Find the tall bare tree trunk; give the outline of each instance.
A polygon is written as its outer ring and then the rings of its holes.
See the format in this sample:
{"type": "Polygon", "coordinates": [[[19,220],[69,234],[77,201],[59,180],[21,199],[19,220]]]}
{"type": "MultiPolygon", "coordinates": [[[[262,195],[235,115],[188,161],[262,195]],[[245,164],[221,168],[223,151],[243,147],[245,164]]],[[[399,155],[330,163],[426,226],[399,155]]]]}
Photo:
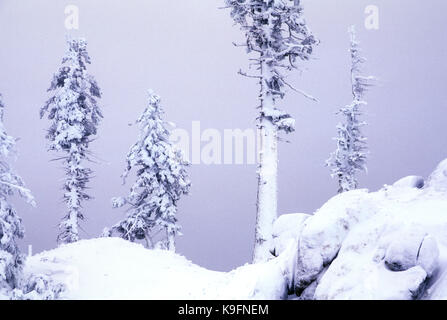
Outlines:
{"type": "Polygon", "coordinates": [[[267,261],[271,256],[273,224],[277,217],[277,192],[278,188],[277,183],[278,157],[278,131],[274,123],[268,118],[264,116],[265,110],[272,110],[276,107],[274,99],[267,89],[265,80],[271,78],[272,74],[269,66],[261,60],[261,92],[260,96],[261,104],[260,131],[260,149],[258,173],[257,212],[255,235],[255,244],[253,258],[253,263],[267,261]]]}

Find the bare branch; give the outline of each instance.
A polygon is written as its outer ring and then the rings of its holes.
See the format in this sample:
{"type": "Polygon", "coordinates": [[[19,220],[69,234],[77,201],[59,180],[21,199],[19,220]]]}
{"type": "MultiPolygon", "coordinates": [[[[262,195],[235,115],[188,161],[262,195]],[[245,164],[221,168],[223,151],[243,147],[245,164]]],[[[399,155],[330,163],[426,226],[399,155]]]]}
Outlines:
{"type": "Polygon", "coordinates": [[[246,73],[241,70],[240,71],[239,69],[238,74],[249,78],[262,79],[262,77],[261,76],[251,75],[250,75],[246,73]]]}
{"type": "Polygon", "coordinates": [[[297,89],[290,84],[284,80],[283,79],[284,84],[285,84],[294,91],[302,95],[306,98],[311,100],[315,102],[319,102],[319,100],[303,91],[299,89],[297,89]]]}

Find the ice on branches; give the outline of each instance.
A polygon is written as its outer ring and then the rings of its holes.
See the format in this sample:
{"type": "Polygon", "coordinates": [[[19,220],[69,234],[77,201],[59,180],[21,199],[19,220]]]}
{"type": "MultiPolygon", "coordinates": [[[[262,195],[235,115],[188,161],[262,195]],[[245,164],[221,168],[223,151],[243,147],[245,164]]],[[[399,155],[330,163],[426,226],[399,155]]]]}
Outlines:
{"type": "Polygon", "coordinates": [[[374,78],[370,76],[367,77],[362,75],[362,66],[366,60],[361,54],[360,46],[356,38],[355,28],[351,26],[350,31],[351,43],[350,51],[351,57],[351,78],[353,99],[352,103],[340,109],[339,113],[345,117],[345,122],[337,125],[337,136],[335,139],[337,143],[337,148],[326,163],[331,169],[332,177],[337,178],[339,185],[339,193],[352,190],[358,188],[357,173],[367,170],[367,161],[368,149],[366,143],[366,138],[362,133],[361,129],[367,123],[360,120],[363,113],[363,109],[367,104],[364,98],[366,92],[371,83],[374,78]]]}
{"type": "MultiPolygon", "coordinates": [[[[256,52],[259,56],[252,59],[258,67],[263,94],[270,97],[274,100],[284,97],[286,87],[291,88],[314,100],[314,98],[292,87],[287,81],[283,72],[298,68],[297,62],[310,59],[314,47],[318,42],[311,33],[304,19],[302,7],[298,1],[282,0],[226,0],[226,4],[231,10],[231,15],[235,22],[240,25],[246,36],[245,46],[248,53],[256,52]]],[[[262,109],[261,115],[276,125],[279,131],[290,132],[294,131],[294,122],[290,115],[273,105],[272,110],[262,109]],[[273,112],[275,116],[271,117],[273,112]]]]}
{"type": "Polygon", "coordinates": [[[95,79],[87,71],[87,65],[91,63],[87,50],[87,44],[86,39],[68,39],[68,49],[62,61],[62,66],[54,76],[49,91],[51,96],[40,112],[42,118],[46,114],[51,123],[47,136],[50,150],[59,151],[64,153],[63,161],[65,166],[66,178],[64,185],[64,198],[68,211],[59,225],[60,231],[58,242],[69,243],[79,240],[79,221],[84,219],[82,211],[82,202],[91,198],[85,191],[92,173],[92,169],[84,167],[83,161],[87,159],[89,145],[97,131],[98,125],[102,116],[97,100],[102,95],[95,79]]]}
{"type": "Polygon", "coordinates": [[[127,156],[127,167],[123,175],[125,180],[132,169],[136,169],[136,180],[132,186],[129,195],[112,199],[112,207],[119,208],[125,206],[129,208],[127,217],[113,227],[106,234],[118,233],[122,238],[132,241],[145,240],[147,247],[151,248],[155,246],[175,251],[175,238],[181,229],[177,222],[177,205],[182,195],[189,193],[190,181],[186,170],[188,163],[184,161],[180,150],[177,150],[169,139],[170,133],[165,123],[162,119],[163,112],[160,102],[160,97],[150,90],[148,105],[136,123],[140,126],[140,134],[138,140],[131,148],[127,156]],[[154,244],[154,239],[160,231],[165,231],[165,236],[158,244],[154,244]]]}
{"type": "Polygon", "coordinates": [[[21,177],[14,172],[10,166],[9,162],[9,158],[14,154],[16,141],[14,138],[8,135],[3,123],[4,107],[2,100],[2,96],[0,94],[0,292],[14,289],[18,286],[25,258],[20,251],[16,240],[24,238],[24,230],[21,219],[12,205],[10,204],[9,199],[16,194],[26,199],[27,202],[35,207],[35,202],[30,190],[27,189],[21,177]]]}
{"type": "Polygon", "coordinates": [[[273,242],[272,233],[273,223],[277,217],[277,190],[278,141],[280,132],[290,133],[295,130],[295,121],[289,113],[282,110],[278,105],[279,101],[285,96],[286,87],[296,91],[313,100],[311,96],[293,87],[286,79],[286,72],[298,68],[298,63],[310,59],[317,41],[308,28],[303,15],[303,9],[298,0],[225,0],[226,5],[231,11],[231,16],[245,34],[246,42],[240,46],[245,46],[250,57],[251,65],[256,67],[256,72],[253,76],[240,71],[239,73],[248,77],[259,79],[260,85],[258,126],[260,134],[256,228],[255,233],[255,248],[253,258],[254,262],[265,261],[272,257],[269,249],[273,242]]]}

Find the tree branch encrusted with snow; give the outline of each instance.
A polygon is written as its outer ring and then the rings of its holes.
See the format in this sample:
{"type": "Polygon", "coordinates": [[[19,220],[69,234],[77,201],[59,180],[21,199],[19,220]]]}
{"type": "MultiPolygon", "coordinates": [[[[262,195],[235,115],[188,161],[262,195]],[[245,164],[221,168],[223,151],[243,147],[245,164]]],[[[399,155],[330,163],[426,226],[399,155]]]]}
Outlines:
{"type": "Polygon", "coordinates": [[[91,198],[85,191],[92,173],[91,169],[84,167],[83,162],[88,159],[88,148],[93,136],[97,134],[97,130],[102,114],[97,102],[101,95],[100,89],[95,79],[87,73],[87,65],[91,63],[87,50],[87,44],[86,39],[68,39],[68,49],[62,61],[62,66],[55,75],[48,91],[53,93],[40,112],[41,118],[46,114],[51,123],[47,136],[50,150],[61,152],[65,152],[64,161],[66,176],[64,187],[64,198],[68,211],[59,225],[60,231],[58,241],[64,243],[71,243],[79,240],[79,221],[84,219],[82,212],[82,202],[91,198]]]}
{"type": "Polygon", "coordinates": [[[351,79],[353,100],[351,104],[340,109],[339,113],[345,117],[345,122],[337,125],[337,131],[338,135],[335,139],[338,147],[327,162],[327,166],[331,168],[331,176],[338,179],[339,188],[338,192],[340,193],[356,189],[358,186],[357,173],[363,171],[367,172],[367,161],[368,149],[366,143],[366,138],[362,133],[361,128],[366,125],[366,122],[359,120],[363,113],[363,107],[368,104],[364,99],[365,94],[374,77],[362,75],[362,65],[367,61],[361,54],[359,43],[357,42],[355,28],[351,26],[350,31],[351,45],[350,49],[351,59],[351,79]]]}
{"type": "Polygon", "coordinates": [[[255,262],[268,260],[272,256],[268,250],[271,246],[273,222],[277,217],[277,152],[278,134],[282,132],[289,133],[295,131],[295,121],[290,114],[280,109],[277,104],[285,95],[287,87],[301,93],[306,97],[315,100],[313,97],[293,88],[286,80],[284,71],[290,71],[296,68],[299,61],[309,60],[317,41],[308,28],[303,16],[303,9],[298,0],[225,0],[226,4],[231,10],[231,15],[235,22],[240,25],[246,37],[245,47],[248,53],[255,53],[256,57],[252,59],[257,67],[260,83],[260,113],[259,117],[260,141],[260,152],[258,174],[258,191],[256,232],[255,247],[253,261],[255,262]]]}
{"type": "Polygon", "coordinates": [[[3,123],[4,105],[2,101],[2,97],[0,94],[0,291],[6,290],[7,291],[14,289],[18,286],[25,257],[21,254],[16,240],[24,238],[24,230],[21,219],[10,203],[9,198],[17,194],[25,199],[30,204],[35,206],[35,201],[30,191],[26,188],[22,178],[13,171],[9,164],[9,159],[15,152],[15,148],[16,140],[7,134],[3,123]]]}
{"type": "Polygon", "coordinates": [[[162,119],[163,112],[160,102],[160,97],[149,90],[149,103],[137,122],[140,128],[140,132],[138,140],[131,148],[127,156],[127,167],[123,175],[125,181],[132,169],[136,168],[136,180],[132,186],[129,194],[125,197],[111,199],[113,206],[117,208],[125,206],[129,207],[128,215],[124,220],[112,227],[111,232],[118,232],[121,237],[130,241],[145,240],[148,248],[154,247],[153,238],[159,231],[164,230],[166,237],[157,245],[175,252],[175,238],[181,229],[177,222],[177,205],[182,195],[188,194],[191,184],[186,169],[188,164],[184,159],[180,150],[176,149],[170,140],[170,133],[162,119]]]}

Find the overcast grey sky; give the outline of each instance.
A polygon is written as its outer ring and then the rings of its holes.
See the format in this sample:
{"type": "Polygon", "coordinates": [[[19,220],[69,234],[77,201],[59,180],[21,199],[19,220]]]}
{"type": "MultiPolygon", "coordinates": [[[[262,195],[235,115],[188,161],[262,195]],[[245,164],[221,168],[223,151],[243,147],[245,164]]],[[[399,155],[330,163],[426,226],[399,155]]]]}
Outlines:
{"type": "MultiPolygon", "coordinates": [[[[256,82],[236,75],[238,70],[247,66],[247,57],[243,49],[233,47],[231,43],[242,39],[242,33],[234,26],[227,10],[220,10],[224,0],[0,0],[0,89],[7,107],[5,122],[10,134],[19,137],[19,157],[15,166],[36,196],[38,206],[35,210],[15,200],[16,205],[28,231],[22,247],[32,243],[36,252],[56,246],[57,225],[65,211],[61,189],[63,174],[60,163],[49,162],[56,155],[46,152],[45,130],[49,122],[39,119],[38,111],[48,97],[46,91],[65,51],[64,7],[70,3],[80,7],[80,30],[72,34],[87,37],[92,63],[88,71],[95,76],[103,91],[102,106],[105,117],[91,150],[104,162],[91,165],[95,173],[90,192],[96,198],[85,206],[84,238],[94,237],[124,216],[123,210],[111,209],[110,198],[127,192],[120,179],[127,151],[136,138],[136,128],[127,126],[136,119],[146,105],[146,90],[151,87],[162,96],[167,117],[181,128],[190,130],[192,121],[200,121],[202,129],[254,128],[258,90],[256,82]]],[[[368,95],[369,104],[365,118],[370,125],[365,129],[370,147],[369,174],[361,177],[361,186],[374,190],[408,174],[428,175],[447,154],[447,141],[445,137],[447,65],[445,61],[447,47],[445,38],[447,3],[441,0],[416,1],[412,0],[303,0],[308,24],[321,41],[313,61],[304,65],[305,72],[290,74],[290,82],[318,98],[320,103],[310,102],[292,91],[280,105],[296,117],[297,129],[280,148],[279,213],[312,212],[335,194],[337,187],[323,164],[334,147],[335,124],[340,120],[334,114],[338,107],[351,102],[347,28],[357,24],[358,36],[368,60],[366,71],[378,77],[381,82],[368,95]],[[371,4],[380,8],[380,30],[364,29],[365,7],[371,4]]],[[[185,235],[178,240],[178,251],[199,265],[218,270],[228,270],[250,261],[254,236],[256,188],[256,167],[252,165],[193,165],[190,170],[193,183],[192,194],[181,201],[179,217],[185,235]]]]}

